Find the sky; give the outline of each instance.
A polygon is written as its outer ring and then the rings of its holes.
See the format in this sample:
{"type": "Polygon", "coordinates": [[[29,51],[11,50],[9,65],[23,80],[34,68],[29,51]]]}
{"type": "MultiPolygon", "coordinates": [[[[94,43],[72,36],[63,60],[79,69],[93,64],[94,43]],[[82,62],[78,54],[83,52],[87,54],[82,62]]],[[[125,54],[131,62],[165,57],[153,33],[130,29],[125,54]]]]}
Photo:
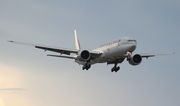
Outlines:
{"type": "Polygon", "coordinates": [[[180,106],[180,79],[179,62],[180,58],[179,54],[180,24],[180,0],[153,0],[149,1],[141,0],[97,0],[55,0],[51,1],[45,0],[1,0],[0,3],[0,85],[0,106],[67,106],[133,106],[180,106]],[[52,57],[47,57],[46,54],[56,54],[51,52],[45,52],[33,47],[25,46],[9,43],[6,41],[11,40],[30,43],[75,49],[73,30],[76,29],[78,34],[81,45],[83,49],[91,50],[105,43],[119,38],[125,36],[133,37],[137,40],[138,46],[134,53],[166,53],[175,52],[175,55],[165,56],[159,56],[143,60],[141,64],[137,66],[132,66],[126,61],[119,65],[122,69],[115,74],[110,71],[113,65],[99,64],[93,65],[88,71],[82,70],[82,66],[80,66],[69,59],[56,58],[52,57]]]}

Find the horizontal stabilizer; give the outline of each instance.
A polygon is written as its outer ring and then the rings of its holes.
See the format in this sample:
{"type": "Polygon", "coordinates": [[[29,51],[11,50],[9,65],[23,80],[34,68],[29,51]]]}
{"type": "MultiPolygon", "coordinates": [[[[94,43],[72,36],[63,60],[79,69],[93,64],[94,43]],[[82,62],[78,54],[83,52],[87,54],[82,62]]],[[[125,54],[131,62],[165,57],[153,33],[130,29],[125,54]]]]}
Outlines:
{"type": "Polygon", "coordinates": [[[65,56],[57,55],[52,55],[48,54],[47,56],[57,57],[66,58],[72,59],[76,59],[76,57],[65,56]]]}

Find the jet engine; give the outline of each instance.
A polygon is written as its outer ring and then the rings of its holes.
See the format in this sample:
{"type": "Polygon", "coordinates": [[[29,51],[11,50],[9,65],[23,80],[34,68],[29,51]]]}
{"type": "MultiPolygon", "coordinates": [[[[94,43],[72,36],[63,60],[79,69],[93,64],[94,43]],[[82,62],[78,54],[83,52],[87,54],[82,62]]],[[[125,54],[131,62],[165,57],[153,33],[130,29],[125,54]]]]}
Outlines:
{"type": "Polygon", "coordinates": [[[89,52],[90,51],[84,50],[80,52],[79,55],[80,60],[85,60],[85,61],[90,59],[91,55],[89,52]]]}
{"type": "Polygon", "coordinates": [[[132,56],[131,57],[129,61],[129,64],[134,65],[139,65],[141,63],[142,59],[141,55],[137,54],[136,54],[132,56]]]}

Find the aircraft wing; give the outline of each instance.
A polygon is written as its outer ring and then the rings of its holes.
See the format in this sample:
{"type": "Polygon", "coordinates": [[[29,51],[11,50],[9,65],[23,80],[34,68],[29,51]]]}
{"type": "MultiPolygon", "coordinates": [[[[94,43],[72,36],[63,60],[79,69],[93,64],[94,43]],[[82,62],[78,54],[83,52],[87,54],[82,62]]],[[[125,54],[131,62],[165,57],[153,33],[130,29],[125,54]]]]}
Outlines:
{"type": "Polygon", "coordinates": [[[99,51],[90,51],[91,57],[91,59],[94,59],[98,57],[103,53],[99,51]]]}
{"type": "Polygon", "coordinates": [[[8,42],[19,44],[31,46],[34,46],[35,48],[42,49],[46,51],[50,51],[55,52],[62,54],[70,55],[72,53],[76,53],[77,55],[78,51],[79,50],[73,49],[75,50],[71,49],[69,49],[54,47],[44,46],[33,44],[19,42],[11,41],[8,42]]]}
{"type": "MultiPolygon", "coordinates": [[[[69,55],[72,53],[77,54],[78,54],[78,50],[74,49],[68,49],[56,47],[44,46],[36,44],[24,43],[23,42],[9,41],[9,42],[17,44],[25,45],[30,46],[34,46],[36,48],[41,49],[45,51],[50,51],[62,54],[69,55]]],[[[90,53],[92,57],[92,59],[93,59],[101,55],[102,53],[101,52],[91,51],[90,52],[90,53]]],[[[63,57],[65,56],[55,55],[47,55],[49,56],[58,57],[67,58],[74,59],[74,57],[65,57],[67,56],[63,57]]]]}
{"type": "MultiPolygon", "coordinates": [[[[125,55],[114,57],[108,58],[107,61],[108,61],[107,64],[113,64],[117,62],[120,63],[126,58],[129,56],[126,54],[125,55]]],[[[158,56],[171,55],[176,54],[173,52],[171,53],[150,53],[138,54],[141,55],[142,58],[146,58],[158,56]]]]}
{"type": "MultiPolygon", "coordinates": [[[[143,58],[147,58],[157,56],[171,55],[176,54],[173,52],[171,53],[146,53],[138,54],[143,58]]],[[[118,58],[124,58],[128,57],[128,54],[124,54],[126,55],[119,56],[118,58]]]]}
{"type": "Polygon", "coordinates": [[[160,54],[156,53],[152,53],[140,54],[142,58],[147,58],[156,56],[160,56],[169,55],[173,55],[175,53],[173,52],[171,53],[158,53],[160,54]]]}
{"type": "Polygon", "coordinates": [[[43,46],[35,46],[35,48],[42,49],[46,51],[46,50],[59,53],[62,54],[70,55],[72,53],[78,53],[78,51],[77,50],[73,50],[60,48],[49,47],[43,46]]]}

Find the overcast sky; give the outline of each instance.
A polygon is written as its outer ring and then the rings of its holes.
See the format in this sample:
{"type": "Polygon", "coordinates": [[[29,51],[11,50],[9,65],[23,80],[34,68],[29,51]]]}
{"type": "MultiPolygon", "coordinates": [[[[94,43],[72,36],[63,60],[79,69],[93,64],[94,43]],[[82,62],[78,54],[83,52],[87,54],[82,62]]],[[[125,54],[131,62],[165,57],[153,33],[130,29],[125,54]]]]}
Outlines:
{"type": "Polygon", "coordinates": [[[180,66],[179,62],[180,58],[179,54],[180,24],[180,0],[152,0],[148,1],[142,0],[86,0],[56,0],[52,1],[44,0],[1,0],[0,3],[0,106],[171,106],[180,106],[180,66]],[[32,47],[13,44],[6,41],[11,40],[45,45],[68,48],[75,48],[73,30],[76,29],[83,49],[90,50],[97,47],[102,44],[119,38],[125,36],[133,37],[137,40],[138,46],[135,53],[164,53],[175,52],[175,55],[167,56],[159,56],[143,60],[141,64],[137,66],[132,66],[126,61],[120,64],[121,70],[117,73],[111,73],[111,69],[114,65],[98,64],[94,65],[87,71],[82,70],[82,67],[72,61],[73,60],[59,58],[47,57],[46,54],[51,54],[51,52],[45,52],[32,47]]]}

